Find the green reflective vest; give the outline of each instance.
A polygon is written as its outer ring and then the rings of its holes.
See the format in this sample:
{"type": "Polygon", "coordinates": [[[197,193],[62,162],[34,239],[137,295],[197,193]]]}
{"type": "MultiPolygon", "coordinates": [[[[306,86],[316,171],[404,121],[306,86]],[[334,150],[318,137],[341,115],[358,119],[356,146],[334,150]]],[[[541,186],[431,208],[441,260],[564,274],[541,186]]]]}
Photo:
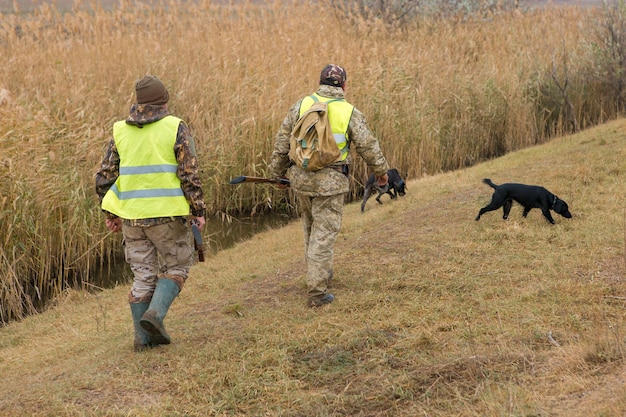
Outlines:
{"type": "Polygon", "coordinates": [[[300,107],[299,116],[301,116],[316,102],[320,101],[328,103],[328,113],[329,121],[335,141],[341,152],[341,162],[347,158],[349,152],[348,139],[348,126],[353,112],[354,106],[345,101],[345,99],[337,99],[325,97],[315,94],[305,97],[302,101],[300,107]]]}
{"type": "Polygon", "coordinates": [[[159,121],[145,125],[141,128],[127,124],[123,121],[115,122],[113,129],[113,136],[120,158],[119,177],[103,198],[102,208],[124,219],[139,219],[178,216],[187,216],[190,212],[190,206],[183,193],[177,173],[178,165],[173,151],[181,119],[169,115],[159,121]]]}

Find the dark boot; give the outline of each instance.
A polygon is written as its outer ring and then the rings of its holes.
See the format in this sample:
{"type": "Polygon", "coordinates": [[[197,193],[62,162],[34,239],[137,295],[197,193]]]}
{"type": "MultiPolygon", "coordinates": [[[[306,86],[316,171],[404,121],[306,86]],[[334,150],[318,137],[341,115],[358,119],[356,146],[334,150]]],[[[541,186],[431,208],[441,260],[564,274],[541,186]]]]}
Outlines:
{"type": "Polygon", "coordinates": [[[130,303],[130,307],[133,320],[135,338],[134,341],[134,351],[139,352],[152,347],[150,336],[142,327],[139,322],[141,318],[148,309],[150,303],[146,302],[141,302],[137,303],[130,303]]]}
{"type": "Polygon", "coordinates": [[[147,332],[150,337],[150,342],[155,345],[164,344],[170,344],[171,340],[164,327],[163,321],[170,306],[179,292],[179,286],[175,281],[161,277],[158,282],[148,309],[143,315],[140,321],[141,327],[147,332]]]}

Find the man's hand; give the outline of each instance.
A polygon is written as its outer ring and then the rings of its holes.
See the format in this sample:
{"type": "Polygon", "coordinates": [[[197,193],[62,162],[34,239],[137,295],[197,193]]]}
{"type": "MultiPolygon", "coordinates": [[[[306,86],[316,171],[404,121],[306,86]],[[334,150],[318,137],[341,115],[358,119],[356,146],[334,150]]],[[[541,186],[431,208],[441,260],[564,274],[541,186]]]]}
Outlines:
{"type": "Polygon", "coordinates": [[[388,184],[388,176],[386,172],[385,174],[384,174],[380,176],[376,176],[376,183],[378,187],[383,188],[388,184]]]}
{"type": "Polygon", "coordinates": [[[193,217],[192,221],[195,222],[199,229],[202,230],[205,225],[206,222],[204,217],[203,216],[199,216],[197,217],[193,217]]]}
{"type": "Polygon", "coordinates": [[[106,226],[110,231],[114,232],[118,232],[122,230],[122,218],[118,217],[114,219],[109,219],[108,217],[105,221],[106,226]]]}
{"type": "MultiPolygon", "coordinates": [[[[288,181],[284,182],[286,183],[281,183],[277,184],[277,188],[282,189],[286,189],[290,187],[290,185],[288,181]]],[[[282,179],[288,179],[285,177],[279,177],[282,179]]]]}

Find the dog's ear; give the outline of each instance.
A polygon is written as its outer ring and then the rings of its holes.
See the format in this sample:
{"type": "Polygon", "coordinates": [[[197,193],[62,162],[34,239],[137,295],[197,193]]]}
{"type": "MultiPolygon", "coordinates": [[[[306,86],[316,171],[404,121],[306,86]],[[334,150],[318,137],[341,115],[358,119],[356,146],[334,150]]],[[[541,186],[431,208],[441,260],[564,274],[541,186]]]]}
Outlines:
{"type": "Polygon", "coordinates": [[[555,202],[553,206],[553,210],[557,213],[564,215],[569,213],[569,209],[567,203],[557,197],[555,202]]]}
{"type": "Polygon", "coordinates": [[[563,201],[557,197],[555,197],[555,200],[553,206],[553,210],[557,212],[561,211],[563,208],[563,201]]]}

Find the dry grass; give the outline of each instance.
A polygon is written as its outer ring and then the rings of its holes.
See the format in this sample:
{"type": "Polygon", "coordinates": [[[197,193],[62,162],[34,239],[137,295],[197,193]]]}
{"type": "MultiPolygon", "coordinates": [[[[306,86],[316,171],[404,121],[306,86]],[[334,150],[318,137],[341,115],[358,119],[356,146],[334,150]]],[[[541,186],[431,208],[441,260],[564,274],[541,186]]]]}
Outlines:
{"type": "Polygon", "coordinates": [[[343,229],[336,247],[334,304],[320,309],[306,309],[300,224],[296,222],[281,229],[263,233],[194,267],[189,281],[166,319],[174,344],[140,354],[132,352],[132,328],[126,298],[127,286],[92,294],[70,291],[51,310],[4,327],[0,334],[0,415],[54,416],[494,416],[622,416],[626,414],[625,317],[626,295],[626,213],[624,205],[624,119],[565,137],[462,170],[409,181],[407,196],[391,203],[386,197],[381,207],[371,201],[362,215],[358,203],[346,206],[343,229]],[[523,220],[520,206],[514,206],[510,220],[503,221],[499,212],[488,213],[477,223],[472,218],[489,199],[491,190],[480,181],[488,176],[498,183],[513,181],[543,185],[568,202],[574,217],[569,220],[556,216],[557,225],[549,225],[535,209],[523,220]]]}

